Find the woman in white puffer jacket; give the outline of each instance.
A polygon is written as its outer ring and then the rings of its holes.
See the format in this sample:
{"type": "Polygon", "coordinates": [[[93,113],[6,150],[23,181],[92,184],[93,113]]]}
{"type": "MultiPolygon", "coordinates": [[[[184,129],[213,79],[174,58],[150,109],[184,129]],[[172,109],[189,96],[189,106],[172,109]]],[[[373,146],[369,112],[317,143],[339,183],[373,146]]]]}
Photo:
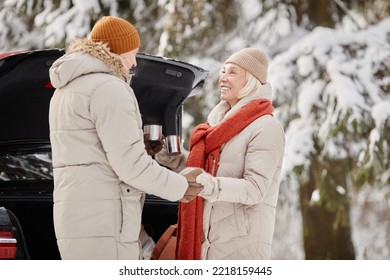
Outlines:
{"type": "Polygon", "coordinates": [[[204,199],[199,205],[200,197],[186,205],[182,205],[179,212],[178,245],[178,259],[270,259],[275,223],[275,215],[279,191],[279,185],[285,142],[283,127],[273,114],[271,85],[267,83],[267,74],[268,60],[264,53],[254,48],[245,48],[231,55],[225,62],[219,80],[221,101],[208,115],[207,122],[196,127],[191,135],[189,155],[177,157],[168,156],[164,150],[155,156],[158,161],[176,171],[180,171],[185,166],[195,166],[204,168],[208,172],[198,177],[198,181],[203,183],[205,187],[201,194],[204,199]],[[200,233],[196,226],[200,222],[204,225],[200,233]],[[196,236],[190,236],[193,231],[196,236]]]}

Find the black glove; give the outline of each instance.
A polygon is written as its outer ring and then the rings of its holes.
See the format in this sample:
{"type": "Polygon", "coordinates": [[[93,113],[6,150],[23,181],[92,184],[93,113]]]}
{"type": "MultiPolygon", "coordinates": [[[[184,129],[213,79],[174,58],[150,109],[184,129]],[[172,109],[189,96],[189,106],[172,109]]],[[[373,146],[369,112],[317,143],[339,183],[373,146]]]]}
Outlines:
{"type": "Polygon", "coordinates": [[[148,155],[152,156],[156,154],[161,151],[164,145],[164,141],[163,139],[157,140],[151,141],[153,140],[149,140],[149,134],[144,134],[144,139],[145,149],[148,154],[148,155]]]}

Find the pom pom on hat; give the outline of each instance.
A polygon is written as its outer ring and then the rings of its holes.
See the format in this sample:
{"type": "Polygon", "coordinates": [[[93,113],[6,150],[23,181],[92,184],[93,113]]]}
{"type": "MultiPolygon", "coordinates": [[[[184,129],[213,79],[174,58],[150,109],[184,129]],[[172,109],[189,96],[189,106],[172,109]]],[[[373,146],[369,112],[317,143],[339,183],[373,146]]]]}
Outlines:
{"type": "Polygon", "coordinates": [[[264,85],[267,81],[267,76],[268,64],[269,64],[267,56],[261,51],[257,49],[253,48],[244,48],[239,51],[232,54],[224,63],[233,63],[245,69],[255,77],[264,85]]]}
{"type": "Polygon", "coordinates": [[[140,39],[137,31],[133,25],[127,21],[123,19],[115,17],[109,16],[103,16],[100,20],[96,22],[90,34],[90,39],[95,42],[102,42],[106,43],[112,52],[118,54],[122,54],[131,51],[140,47],[140,39]]]}

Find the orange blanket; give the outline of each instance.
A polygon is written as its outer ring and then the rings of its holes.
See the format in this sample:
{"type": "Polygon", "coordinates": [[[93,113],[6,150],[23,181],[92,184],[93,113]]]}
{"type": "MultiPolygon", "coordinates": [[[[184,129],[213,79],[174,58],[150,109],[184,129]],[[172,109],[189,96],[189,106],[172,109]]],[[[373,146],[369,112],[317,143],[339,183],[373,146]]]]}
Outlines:
{"type": "MultiPolygon", "coordinates": [[[[236,135],[257,118],[267,114],[272,114],[274,109],[271,102],[266,99],[258,99],[242,107],[233,115],[219,124],[212,127],[206,122],[195,127],[190,138],[190,154],[187,162],[187,166],[194,167],[200,167],[215,177],[217,171],[221,146],[236,135]]],[[[203,197],[198,197],[189,203],[180,203],[178,215],[177,241],[176,252],[176,259],[181,260],[197,260],[201,258],[203,207],[203,197]]]]}

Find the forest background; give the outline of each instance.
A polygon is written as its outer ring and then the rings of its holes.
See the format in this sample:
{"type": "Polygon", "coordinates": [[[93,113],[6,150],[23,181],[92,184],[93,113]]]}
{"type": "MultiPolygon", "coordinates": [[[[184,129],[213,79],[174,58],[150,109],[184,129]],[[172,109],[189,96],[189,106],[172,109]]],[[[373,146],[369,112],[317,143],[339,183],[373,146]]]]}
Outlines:
{"type": "Polygon", "coordinates": [[[132,22],[139,31],[142,44],[140,52],[177,59],[199,66],[210,72],[201,92],[185,101],[183,107],[183,140],[186,147],[189,134],[194,125],[205,121],[208,113],[219,100],[217,80],[223,61],[233,52],[245,47],[257,47],[267,53],[270,59],[269,80],[273,88],[275,115],[283,124],[286,134],[286,147],[273,248],[273,259],[390,259],[390,5],[390,1],[384,0],[361,1],[357,0],[185,0],[5,0],[0,2],[0,53],[28,49],[63,48],[74,38],[87,36],[95,22],[103,15],[120,16],[132,22]]]}

